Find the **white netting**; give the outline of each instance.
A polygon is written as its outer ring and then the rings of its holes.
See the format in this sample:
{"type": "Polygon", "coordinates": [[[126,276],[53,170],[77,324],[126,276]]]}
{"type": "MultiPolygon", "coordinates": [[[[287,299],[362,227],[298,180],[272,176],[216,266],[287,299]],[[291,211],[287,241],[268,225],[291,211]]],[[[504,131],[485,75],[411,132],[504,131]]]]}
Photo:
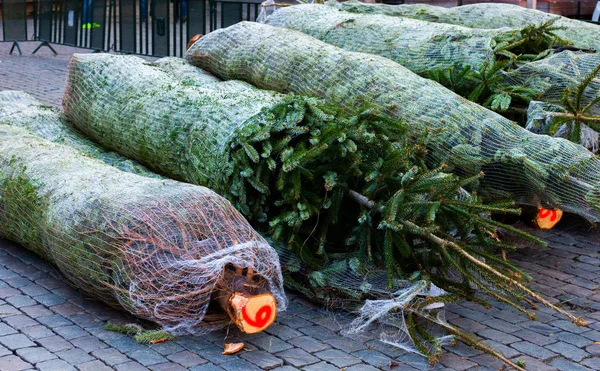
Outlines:
{"type": "Polygon", "coordinates": [[[250,22],[242,22],[226,29],[218,30],[198,40],[187,52],[186,59],[193,64],[207,70],[224,79],[242,79],[262,88],[321,97],[333,104],[355,109],[366,104],[375,105],[392,117],[406,121],[417,134],[429,134],[434,142],[430,147],[431,162],[451,164],[459,174],[476,174],[481,171],[485,172],[484,187],[480,192],[489,197],[501,192],[510,192],[518,202],[534,205],[547,202],[564,210],[577,213],[591,220],[600,220],[600,160],[582,147],[564,140],[533,134],[504,118],[447,90],[438,84],[420,77],[389,59],[373,55],[349,52],[327,44],[299,32],[250,22]]]}
{"type": "MultiPolygon", "coordinates": [[[[211,298],[218,290],[227,290],[222,281],[226,270],[233,266],[253,269],[256,283],[268,288],[277,300],[280,311],[286,306],[278,257],[275,251],[227,201],[209,189],[169,180],[154,179],[124,172],[91,158],[72,148],[47,141],[19,127],[2,125],[0,131],[0,235],[13,240],[51,261],[74,286],[111,305],[124,308],[134,315],[154,321],[175,334],[202,333],[223,325],[223,317],[214,322],[204,321],[211,298]]],[[[48,132],[67,132],[51,123],[53,111],[43,114],[48,132]]],[[[13,121],[20,125],[29,118],[14,113],[0,120],[13,121]]],[[[71,138],[65,141],[78,146],[88,147],[89,143],[76,143],[80,139],[71,138]]],[[[34,106],[35,102],[24,99],[17,102],[34,106]]]]}
{"type": "Polygon", "coordinates": [[[452,24],[474,28],[488,29],[508,27],[519,29],[531,25],[535,25],[555,19],[554,25],[565,29],[555,31],[557,35],[579,48],[588,48],[600,50],[600,28],[596,25],[510,4],[499,4],[489,3],[468,5],[450,8],[439,7],[425,4],[403,5],[368,4],[356,1],[348,1],[337,5],[343,10],[358,13],[385,14],[386,15],[413,18],[431,22],[452,24]]]}
{"type": "Polygon", "coordinates": [[[474,70],[480,70],[485,63],[493,63],[498,48],[511,44],[518,43],[526,37],[518,30],[489,30],[475,29],[447,24],[426,22],[412,19],[374,14],[359,14],[342,11],[331,6],[312,4],[305,4],[280,8],[267,18],[265,23],[273,26],[284,27],[305,33],[320,40],[347,50],[375,54],[394,60],[410,70],[420,74],[433,69],[446,69],[450,67],[469,67],[474,70]]]}
{"type": "MultiPolygon", "coordinates": [[[[561,104],[567,87],[573,92],[587,77],[595,73],[600,65],[600,54],[567,51],[563,51],[541,60],[525,64],[513,71],[504,74],[504,81],[511,85],[517,85],[531,87],[540,92],[538,99],[546,103],[561,104]]],[[[582,98],[582,106],[592,103],[590,114],[600,115],[600,103],[593,101],[600,98],[600,80],[594,75],[589,84],[583,91],[582,98]]]]}
{"type": "Polygon", "coordinates": [[[93,157],[121,170],[149,177],[159,178],[160,176],[151,172],[144,167],[133,161],[117,154],[103,149],[73,129],[64,121],[62,112],[54,107],[44,105],[31,95],[21,91],[0,91],[0,125],[10,125],[24,128],[50,141],[67,145],[75,148],[89,156],[93,157]]]}

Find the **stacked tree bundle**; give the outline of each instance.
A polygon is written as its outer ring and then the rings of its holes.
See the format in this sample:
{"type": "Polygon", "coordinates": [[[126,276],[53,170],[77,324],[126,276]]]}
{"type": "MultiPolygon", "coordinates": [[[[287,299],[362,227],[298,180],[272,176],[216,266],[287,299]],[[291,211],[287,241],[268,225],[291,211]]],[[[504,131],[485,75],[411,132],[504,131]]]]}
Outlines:
{"type": "Polygon", "coordinates": [[[288,28],[305,33],[320,40],[347,50],[379,55],[397,62],[415,73],[422,74],[433,69],[461,68],[466,67],[478,71],[486,64],[494,64],[496,58],[516,60],[525,56],[533,57],[561,41],[551,35],[551,24],[528,27],[512,30],[503,29],[495,30],[474,29],[448,24],[428,22],[407,18],[375,14],[360,14],[343,11],[330,6],[315,4],[304,4],[279,9],[266,19],[266,23],[275,26],[288,28]]]}
{"type": "MultiPolygon", "coordinates": [[[[154,179],[120,171],[113,167],[84,155],[75,149],[45,140],[19,127],[0,124],[0,235],[17,242],[52,262],[71,283],[88,294],[113,306],[122,308],[135,315],[155,322],[173,334],[202,333],[226,324],[224,315],[207,315],[209,304],[216,300],[239,326],[242,318],[235,303],[227,302],[246,283],[254,288],[246,297],[247,306],[254,301],[264,302],[264,295],[255,299],[254,294],[263,290],[272,292],[271,318],[258,328],[239,327],[248,332],[256,332],[269,325],[274,317],[276,300],[280,310],[286,306],[277,254],[268,244],[227,201],[209,189],[168,180],[154,179]]],[[[88,150],[91,145],[69,134],[67,130],[55,127],[51,130],[59,136],[68,133],[66,142],[88,150]]],[[[14,113],[1,119],[20,125],[32,118],[27,112],[22,115],[14,113]]],[[[53,111],[45,111],[39,120],[54,120],[53,111]]],[[[97,148],[93,153],[103,152],[97,148]]]]}
{"type": "Polygon", "coordinates": [[[552,45],[562,45],[563,41],[554,35],[555,29],[551,22],[514,30],[506,29],[494,30],[474,29],[448,24],[427,22],[403,17],[396,17],[379,14],[363,14],[346,12],[331,6],[306,4],[279,9],[266,19],[267,24],[300,31],[318,39],[346,50],[373,54],[388,58],[416,73],[441,83],[455,92],[471,100],[504,112],[512,102],[527,103],[538,91],[527,86],[503,84],[501,72],[513,69],[525,62],[547,56],[552,45]]]}
{"type": "Polygon", "coordinates": [[[422,4],[393,6],[382,4],[366,4],[359,1],[353,0],[341,3],[331,2],[326,3],[346,11],[355,13],[384,14],[389,16],[406,17],[432,22],[452,24],[466,27],[482,29],[494,29],[507,27],[517,29],[554,21],[554,25],[560,28],[556,30],[556,35],[567,41],[577,48],[600,50],[600,40],[599,27],[596,25],[515,5],[486,3],[468,5],[450,8],[446,8],[422,4]]]}
{"type": "Polygon", "coordinates": [[[408,122],[413,134],[430,136],[430,149],[429,164],[447,163],[458,174],[476,174],[482,171],[486,174],[479,194],[489,198],[497,197],[499,191],[508,192],[517,202],[536,206],[545,203],[579,214],[591,220],[600,220],[600,162],[593,154],[581,147],[565,140],[532,134],[503,117],[464,99],[433,82],[418,76],[389,59],[373,55],[349,52],[319,41],[307,35],[292,30],[251,23],[240,23],[225,29],[216,31],[200,39],[188,50],[186,57],[191,63],[207,70],[224,79],[242,79],[260,87],[321,97],[330,103],[351,109],[367,104],[373,104],[391,117],[408,122]]]}
{"type": "MultiPolygon", "coordinates": [[[[498,240],[494,231],[500,228],[528,237],[519,231],[490,219],[490,213],[516,213],[510,201],[486,205],[472,192],[481,175],[477,172],[464,179],[444,172],[445,165],[429,169],[424,162],[428,146],[434,147],[439,143],[430,140],[438,131],[411,134],[406,124],[364,108],[352,114],[314,99],[261,90],[241,81],[208,82],[202,72],[179,79],[135,57],[104,55],[74,55],[70,63],[67,88],[63,103],[68,120],[92,138],[161,172],[193,183],[208,185],[224,195],[275,241],[283,246],[287,284],[332,304],[358,303],[367,298],[391,298],[397,295],[405,299],[392,302],[411,317],[411,326],[405,327],[421,352],[438,354],[440,345],[414,322],[414,315],[445,325],[427,313],[432,303],[464,297],[486,303],[473,295],[472,284],[490,296],[511,304],[533,317],[533,313],[519,304],[523,297],[530,295],[564,313],[528,289],[522,281],[527,277],[510,263],[493,255],[497,249],[513,247],[498,240]],[[429,280],[454,295],[418,299],[419,293],[425,293],[429,280]],[[426,280],[408,284],[409,278],[416,279],[420,275],[426,280]]],[[[307,85],[313,77],[296,76],[272,81],[276,84],[307,85]]],[[[471,344],[482,347],[451,327],[446,328],[471,344]]],[[[364,81],[347,79],[345,83],[359,86],[364,81]]]]}

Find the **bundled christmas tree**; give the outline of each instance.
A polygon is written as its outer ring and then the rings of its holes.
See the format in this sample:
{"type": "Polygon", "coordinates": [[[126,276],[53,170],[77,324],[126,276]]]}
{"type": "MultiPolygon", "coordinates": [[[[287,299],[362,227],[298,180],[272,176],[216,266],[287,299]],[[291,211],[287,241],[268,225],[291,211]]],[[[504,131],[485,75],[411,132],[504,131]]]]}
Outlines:
{"type": "Polygon", "coordinates": [[[482,171],[486,174],[478,192],[491,200],[501,194],[510,194],[517,202],[534,206],[549,205],[579,214],[591,220],[600,220],[600,160],[582,147],[562,139],[533,134],[501,116],[455,94],[436,83],[420,77],[389,59],[373,55],[345,51],[293,30],[246,22],[213,32],[197,41],[185,54],[188,60],[224,79],[242,79],[262,88],[313,95],[323,98],[328,102],[352,109],[367,104],[372,104],[391,117],[408,122],[411,134],[430,137],[429,164],[445,164],[457,174],[474,175],[482,171]]]}
{"type": "MultiPolygon", "coordinates": [[[[53,263],[72,284],[95,298],[161,325],[164,330],[176,334],[201,334],[229,323],[223,309],[239,324],[235,305],[219,299],[236,295],[243,283],[254,288],[247,298],[247,306],[254,301],[264,302],[264,295],[255,300],[255,295],[263,290],[270,292],[282,311],[286,305],[278,259],[275,251],[226,200],[206,188],[169,180],[155,179],[124,172],[92,158],[73,148],[50,142],[17,126],[0,125],[0,236],[15,241],[53,263]],[[220,303],[222,313],[207,314],[211,302],[220,303]]],[[[1,118],[19,125],[31,119],[31,114],[15,114],[1,118]]],[[[90,144],[70,136],[65,141],[88,150],[90,144]]],[[[241,328],[251,333],[262,329],[273,321],[275,307],[269,322],[261,324],[262,328],[241,328]]],[[[40,120],[52,120],[52,112],[45,111],[40,120]]],[[[62,130],[54,127],[54,134],[62,130]]]]}
{"type": "MultiPolygon", "coordinates": [[[[321,100],[261,90],[241,81],[207,82],[206,76],[189,74],[183,80],[135,57],[107,55],[75,55],[70,62],[68,82],[63,104],[69,121],[95,140],[166,175],[209,186],[226,196],[265,233],[284,249],[280,251],[286,268],[285,277],[288,284],[329,304],[343,305],[363,303],[365,299],[392,299],[393,307],[413,320],[415,316],[440,324],[469,343],[495,353],[429,314],[433,304],[464,297],[486,304],[484,300],[474,295],[473,287],[478,287],[489,296],[511,304],[534,317],[519,301],[530,295],[560,311],[523,285],[526,275],[494,252],[513,247],[498,240],[496,232],[499,227],[525,238],[531,237],[491,219],[490,213],[518,213],[510,201],[484,205],[474,192],[480,173],[465,178],[445,173],[445,165],[429,169],[424,162],[430,142],[429,133],[411,134],[408,126],[364,106],[355,113],[324,104],[321,100]],[[445,289],[450,294],[430,296],[429,281],[445,289]]],[[[418,349],[433,356],[440,352],[440,343],[417,323],[406,328],[418,349]]]]}
{"type": "Polygon", "coordinates": [[[346,11],[355,13],[384,14],[389,16],[406,17],[432,22],[451,24],[480,29],[490,29],[507,28],[519,29],[530,26],[537,26],[552,21],[554,25],[560,28],[556,30],[556,35],[567,41],[576,48],[600,50],[600,29],[597,25],[515,5],[498,3],[486,3],[447,8],[424,4],[404,5],[366,4],[356,0],[351,0],[343,3],[331,2],[326,3],[346,11]]]}
{"type": "Polygon", "coordinates": [[[349,13],[331,6],[312,4],[280,8],[266,19],[266,23],[275,26],[284,27],[303,32],[320,40],[346,50],[374,54],[388,58],[416,73],[439,82],[468,99],[502,111],[507,109],[511,103],[518,102],[526,104],[539,92],[526,86],[504,84],[501,72],[515,68],[525,62],[546,56],[553,45],[561,45],[565,42],[555,35],[556,28],[549,22],[536,26],[530,26],[516,30],[504,29],[474,29],[448,24],[427,22],[408,18],[374,14],[349,13]]]}

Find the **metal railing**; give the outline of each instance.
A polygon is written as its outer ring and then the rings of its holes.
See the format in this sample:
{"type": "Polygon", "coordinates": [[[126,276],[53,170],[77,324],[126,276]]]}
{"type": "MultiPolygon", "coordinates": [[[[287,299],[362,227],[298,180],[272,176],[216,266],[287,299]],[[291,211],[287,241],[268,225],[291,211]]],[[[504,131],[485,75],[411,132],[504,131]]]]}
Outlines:
{"type": "Polygon", "coordinates": [[[19,41],[40,40],[40,46],[58,44],[87,48],[99,51],[109,51],[156,56],[181,56],[185,51],[187,42],[196,34],[205,34],[213,30],[231,25],[244,20],[255,20],[259,13],[261,0],[86,0],[0,0],[1,22],[0,41],[13,41],[13,47],[19,48],[19,41]]]}

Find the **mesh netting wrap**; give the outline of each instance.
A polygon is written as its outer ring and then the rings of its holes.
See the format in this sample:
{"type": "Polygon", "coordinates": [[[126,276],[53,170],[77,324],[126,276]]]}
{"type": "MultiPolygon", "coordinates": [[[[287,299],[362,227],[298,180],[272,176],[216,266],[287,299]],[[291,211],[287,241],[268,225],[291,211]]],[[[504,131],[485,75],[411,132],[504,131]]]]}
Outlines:
{"type": "Polygon", "coordinates": [[[595,53],[588,53],[564,51],[542,60],[525,64],[516,70],[504,74],[504,82],[513,86],[528,86],[539,92],[535,102],[531,102],[527,115],[527,128],[533,131],[559,136],[570,137],[569,132],[573,126],[576,118],[581,122],[581,136],[575,140],[594,152],[598,152],[598,131],[600,131],[600,106],[598,102],[600,98],[600,84],[597,77],[600,67],[600,55],[595,53]]]}
{"type": "MultiPolygon", "coordinates": [[[[66,90],[63,101],[66,118],[89,137],[103,145],[173,178],[196,184],[206,185],[220,193],[230,190],[231,185],[228,181],[230,156],[229,147],[239,133],[243,136],[259,131],[263,126],[302,121],[308,105],[299,99],[270,91],[260,90],[242,81],[223,82],[192,87],[158,67],[149,64],[140,58],[105,54],[92,56],[76,54],[71,59],[66,90]]],[[[208,80],[215,79],[210,74],[205,73],[208,80]]]]}
{"type": "Polygon", "coordinates": [[[331,2],[326,3],[349,12],[377,14],[413,18],[431,22],[452,24],[474,28],[490,29],[508,27],[517,29],[532,25],[538,25],[555,19],[554,25],[565,29],[555,31],[557,35],[579,48],[588,48],[600,50],[600,28],[596,25],[555,15],[532,9],[528,9],[517,5],[488,3],[468,5],[450,8],[437,7],[425,4],[401,5],[367,4],[352,0],[343,3],[331,2]]]}
{"type": "Polygon", "coordinates": [[[504,118],[455,94],[436,83],[420,77],[389,59],[373,55],[346,51],[320,41],[299,32],[256,23],[242,22],[226,29],[218,30],[200,39],[187,51],[186,58],[191,63],[209,71],[224,79],[242,79],[262,88],[321,97],[331,103],[351,108],[361,107],[364,103],[377,105],[389,116],[406,121],[416,133],[429,134],[435,142],[431,147],[432,162],[452,164],[459,173],[472,175],[484,170],[486,187],[479,192],[489,197],[500,191],[510,192],[517,202],[535,205],[545,201],[565,210],[577,213],[591,220],[600,220],[600,161],[584,148],[564,140],[533,134],[504,118]]]}
{"type": "Polygon", "coordinates": [[[124,172],[84,155],[73,148],[47,141],[19,127],[2,125],[0,133],[0,235],[19,243],[55,264],[60,272],[75,286],[110,305],[123,308],[135,315],[155,322],[174,334],[202,333],[223,326],[223,318],[218,322],[203,322],[213,292],[219,289],[228,264],[252,268],[277,299],[281,310],[286,306],[277,254],[268,244],[227,201],[209,189],[169,180],[154,179],[124,172]]]}
{"type": "Polygon", "coordinates": [[[106,151],[70,127],[63,119],[62,112],[53,107],[44,105],[31,95],[21,91],[0,91],[0,124],[22,127],[47,140],[73,147],[87,155],[102,161],[121,170],[149,177],[160,178],[157,174],[151,172],[142,166],[113,152],[106,151]]]}
{"type": "MultiPolygon", "coordinates": [[[[562,100],[565,89],[575,90],[589,75],[597,73],[598,66],[600,66],[600,54],[567,51],[563,51],[538,61],[527,63],[515,70],[504,74],[504,81],[511,85],[518,85],[532,87],[541,93],[537,99],[549,103],[560,104],[562,100]]],[[[582,104],[586,105],[592,103],[592,114],[600,114],[600,105],[593,100],[600,97],[600,81],[594,77],[588,86],[584,89],[582,97],[582,104]]]]}
{"type": "Polygon", "coordinates": [[[475,29],[447,24],[426,22],[418,20],[374,14],[354,14],[323,5],[313,4],[305,4],[280,8],[267,18],[266,23],[275,26],[288,28],[303,32],[320,40],[347,50],[375,54],[394,60],[410,70],[420,74],[433,69],[446,69],[450,67],[468,67],[479,71],[485,63],[492,63],[498,48],[510,44],[518,45],[524,40],[520,32],[515,30],[489,30],[475,29]]]}

